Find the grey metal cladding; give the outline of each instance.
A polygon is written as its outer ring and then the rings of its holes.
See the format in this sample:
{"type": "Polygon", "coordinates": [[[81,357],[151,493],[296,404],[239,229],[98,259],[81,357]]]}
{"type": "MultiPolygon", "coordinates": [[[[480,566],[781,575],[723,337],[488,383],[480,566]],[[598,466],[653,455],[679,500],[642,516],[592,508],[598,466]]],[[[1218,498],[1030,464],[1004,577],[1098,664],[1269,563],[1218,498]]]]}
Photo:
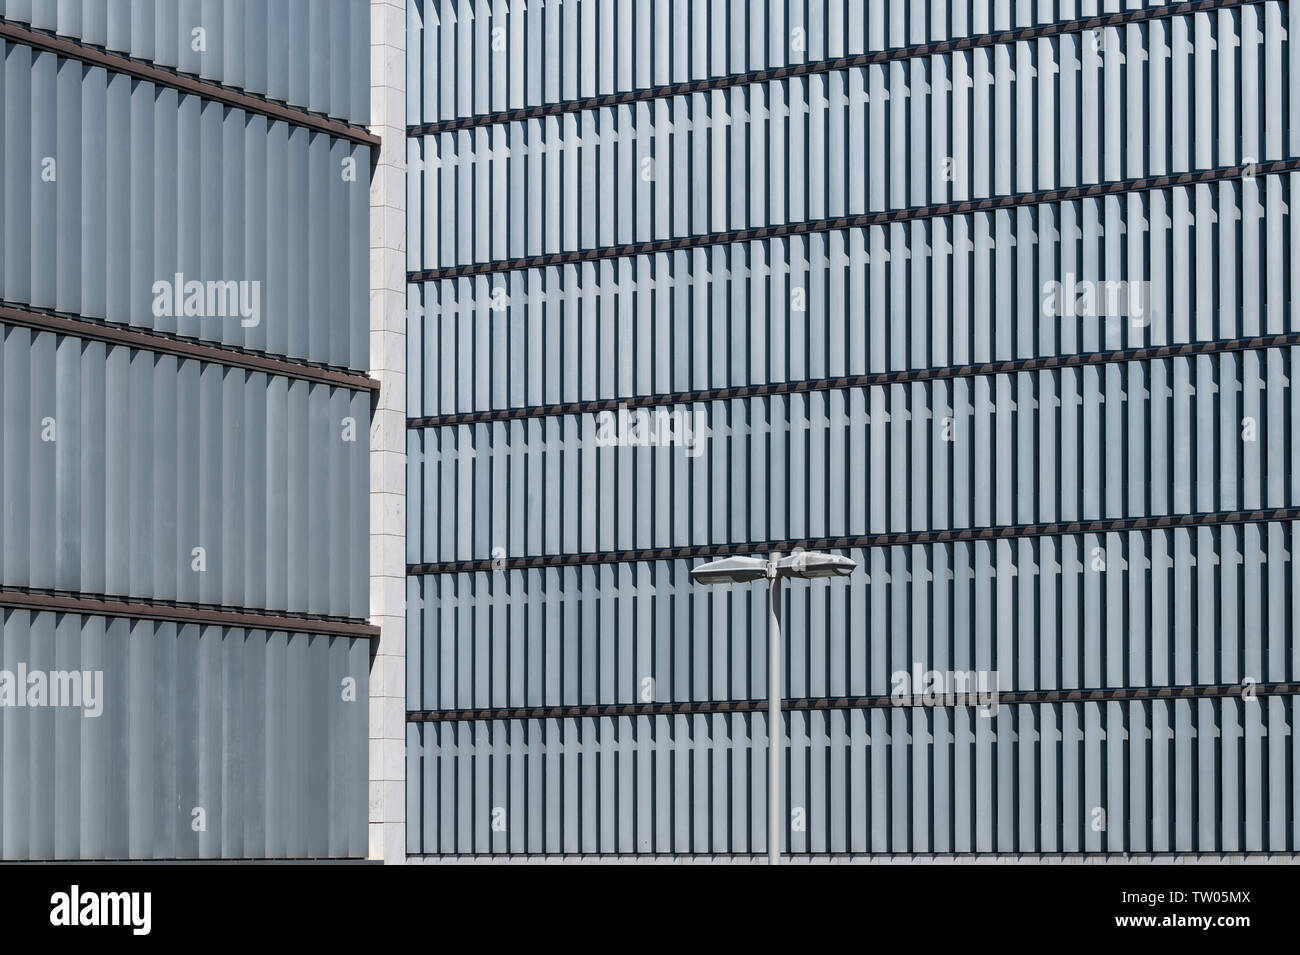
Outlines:
{"type": "Polygon", "coordinates": [[[0,542],[0,581],[3,585],[358,618],[368,616],[368,483],[369,393],[5,326],[0,371],[0,495],[6,503],[0,542]]]}
{"type": "Polygon", "coordinates": [[[365,126],[369,113],[369,5],[364,0],[15,0],[0,0],[0,18],[138,59],[316,113],[365,126]]]}
{"type": "MultiPolygon", "coordinates": [[[[1014,853],[1294,851],[1298,834],[1290,812],[1297,698],[1280,696],[1249,702],[1237,699],[1004,705],[987,718],[972,708],[901,708],[792,712],[784,716],[783,801],[792,811],[781,840],[790,853],[1014,853]]],[[[650,853],[654,854],[765,853],[767,719],[765,713],[407,724],[408,852],[434,854],[650,853]]]]}
{"type": "Polygon", "coordinates": [[[408,146],[408,206],[424,211],[422,227],[411,231],[408,253],[413,269],[426,269],[866,213],[1278,159],[1291,155],[1286,124],[1287,84],[1283,81],[1287,31],[1273,4],[1252,4],[1241,8],[1176,17],[1101,31],[989,47],[412,138],[408,146]]]}
{"type": "Polygon", "coordinates": [[[1286,333],[1298,330],[1285,263],[1290,253],[1292,173],[1213,185],[1199,185],[880,226],[411,284],[408,294],[408,414],[418,417],[1051,356],[1286,333]],[[1095,287],[1110,314],[1099,317],[1043,310],[1052,286],[1095,287]],[[1195,221],[1218,220],[1213,248],[1203,246],[1195,221]]]}
{"type": "Polygon", "coordinates": [[[367,368],[369,148],[14,43],[0,42],[0,161],[6,186],[0,199],[0,298],[8,303],[131,325],[336,367],[367,368]],[[179,273],[183,283],[204,282],[201,315],[188,312],[174,288],[179,273]],[[240,283],[237,314],[229,286],[209,283],[240,283]],[[172,296],[159,295],[158,282],[173,285],[172,296]]]}
{"type": "Polygon", "coordinates": [[[809,706],[786,711],[785,845],[794,853],[1297,852],[1296,548],[1300,524],[1266,510],[1296,506],[1295,221],[1289,210],[1300,131],[1287,121],[1300,77],[1300,12],[1287,2],[1227,3],[1151,17],[1147,4],[982,2],[639,3],[619,0],[509,4],[414,0],[408,8],[408,116],[453,127],[408,136],[408,852],[415,854],[742,854],[766,852],[766,713],[584,714],[583,707],[723,704],[766,696],[765,587],[705,590],[690,583],[687,555],[630,553],[671,547],[744,552],[768,542],[982,528],[997,539],[844,546],[859,569],[836,585],[791,582],[786,601],[785,693],[809,706]],[[900,674],[995,671],[1005,692],[1124,691],[1130,698],[1001,703],[990,716],[963,702],[890,705],[900,674]],[[1139,285],[1143,313],[1060,310],[1051,283],[1139,285]],[[1098,15],[1133,15],[1130,21],[911,55],[906,46],[1098,15]],[[729,74],[888,49],[892,59],[731,83],[729,74]],[[959,366],[1084,356],[1080,364],[943,374],[959,366]],[[726,231],[814,223],[807,233],[717,241],[726,231]],[[665,442],[661,412],[689,421],[701,443],[665,442]],[[1027,532],[1026,524],[1113,521],[1098,532],[1027,532]],[[800,384],[821,379],[915,372],[917,381],[800,384]],[[693,400],[686,393],[752,385],[767,393],[693,400]],[[1184,344],[1188,353],[1115,358],[1107,352],[1184,344]],[[922,214],[937,204],[987,199],[1001,206],[922,214]],[[1187,174],[1216,180],[1133,186],[1132,179],[1187,174]],[[1056,188],[1096,186],[1096,194],[1023,201],[1056,188]],[[656,86],[719,79],[710,89],[664,94],[656,86]],[[887,212],[891,221],[834,225],[833,218],[887,212]],[[683,246],[647,253],[618,245],[663,240],[683,246]],[[572,253],[571,265],[517,261],[548,253],[572,253]],[[1162,514],[1188,526],[1124,527],[1162,514]],[[622,104],[573,104],[574,99],[620,93],[622,104]],[[449,278],[436,270],[470,265],[482,273],[449,278]],[[520,558],[554,559],[557,566],[518,568],[520,558]],[[1189,698],[1136,698],[1174,687],[1189,698]],[[447,417],[514,410],[490,421],[447,417]],[[540,105],[546,115],[493,116],[540,105]]]}
{"type": "MultiPolygon", "coordinates": [[[[297,364],[361,370],[369,366],[369,147],[20,43],[0,40],[0,302],[10,307],[0,329],[0,576],[10,603],[59,600],[76,609],[0,608],[0,860],[279,858],[363,858],[367,853],[370,637],[224,626],[242,610],[289,616],[270,626],[316,625],[292,617],[365,619],[369,609],[369,392],[365,379],[343,386],[240,365],[270,354],[297,364]],[[152,351],[148,335],[129,343],[96,340],[97,321],[228,347],[229,361],[152,351]],[[174,614],[230,613],[216,623],[181,623],[112,614],[148,614],[171,604],[174,614]],[[54,688],[99,686],[93,706],[58,698],[54,688]],[[49,330],[32,311],[87,321],[49,330]],[[178,277],[202,285],[190,311],[191,287],[158,290],[178,277]],[[130,607],[96,605],[95,596],[141,601],[130,607]]],[[[0,18],[337,118],[364,123],[369,101],[369,5],[361,0],[115,0],[91,2],[0,0],[0,18]],[[195,27],[203,27],[206,53],[190,46],[195,27]]]]}
{"type": "Polygon", "coordinates": [[[418,124],[726,76],[963,37],[972,37],[1121,10],[1139,11],[1161,4],[1134,0],[1128,4],[1066,1],[1056,5],[989,0],[956,3],[909,0],[843,4],[832,0],[755,0],[743,3],[618,0],[572,0],[518,4],[500,0],[414,0],[408,6],[408,118],[418,124]]]}
{"type": "MultiPolygon", "coordinates": [[[[1230,685],[1295,682],[1300,674],[1290,643],[1296,605],[1292,586],[1300,523],[1272,521],[1219,527],[1178,528],[937,544],[845,549],[859,567],[843,586],[834,589],[792,581],[786,597],[784,687],[787,698],[891,697],[899,692],[898,673],[996,670],[1003,691],[1230,685]]],[[[689,581],[690,559],[418,576],[408,579],[408,630],[419,637],[408,648],[407,700],[410,711],[497,710],[505,708],[760,700],[766,697],[765,585],[701,591],[689,581]]]]}
{"type": "Polygon", "coordinates": [[[0,709],[0,857],[7,860],[362,857],[366,854],[368,640],[5,609],[0,669],[12,676],[47,674],[45,705],[8,703],[0,709]],[[83,704],[54,706],[54,671],[81,671],[79,697],[73,696],[71,677],[61,676],[65,702],[79,698],[83,704]],[[101,686],[94,701],[85,696],[93,681],[101,686]],[[355,696],[345,700],[345,687],[355,686],[355,696]]]}
{"type": "Polygon", "coordinates": [[[1299,452],[1290,368],[1300,354],[1288,348],[937,381],[429,428],[408,431],[408,562],[412,564],[898,533],[1295,506],[1300,502],[1290,477],[1299,452]]]}

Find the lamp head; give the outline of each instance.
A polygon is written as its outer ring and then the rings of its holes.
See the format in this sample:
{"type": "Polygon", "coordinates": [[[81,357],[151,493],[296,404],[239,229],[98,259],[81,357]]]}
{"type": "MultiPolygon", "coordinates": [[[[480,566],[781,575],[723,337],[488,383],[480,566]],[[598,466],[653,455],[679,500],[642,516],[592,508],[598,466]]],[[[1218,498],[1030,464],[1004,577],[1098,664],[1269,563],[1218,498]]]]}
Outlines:
{"type": "Polygon", "coordinates": [[[845,556],[815,552],[799,552],[777,560],[776,565],[778,575],[786,577],[811,578],[846,576],[851,575],[857,565],[855,561],[845,556]]]}
{"type": "Polygon", "coordinates": [[[716,560],[697,566],[691,570],[691,577],[697,583],[708,585],[728,584],[749,582],[767,577],[769,562],[763,558],[737,556],[716,560]]]}

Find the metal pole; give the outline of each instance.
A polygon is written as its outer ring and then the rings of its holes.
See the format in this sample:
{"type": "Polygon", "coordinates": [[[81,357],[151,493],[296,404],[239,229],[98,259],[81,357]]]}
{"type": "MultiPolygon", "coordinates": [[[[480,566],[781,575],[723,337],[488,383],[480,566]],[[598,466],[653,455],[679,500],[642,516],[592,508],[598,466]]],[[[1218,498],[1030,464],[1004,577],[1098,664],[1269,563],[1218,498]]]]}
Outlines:
{"type": "Polygon", "coordinates": [[[769,581],[770,612],[769,627],[769,688],[768,711],[769,761],[768,828],[768,865],[780,864],[780,834],[782,829],[781,796],[781,741],[783,733],[780,710],[781,684],[780,579],[772,572],[769,581]]]}

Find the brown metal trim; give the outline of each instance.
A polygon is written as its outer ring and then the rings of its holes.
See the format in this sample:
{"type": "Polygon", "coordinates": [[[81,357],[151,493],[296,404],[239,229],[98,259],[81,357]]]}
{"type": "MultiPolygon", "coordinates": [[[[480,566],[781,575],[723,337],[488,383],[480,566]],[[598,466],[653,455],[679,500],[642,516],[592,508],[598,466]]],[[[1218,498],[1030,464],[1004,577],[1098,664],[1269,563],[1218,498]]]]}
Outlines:
{"type": "Polygon", "coordinates": [[[1257,0],[1195,0],[1007,30],[789,65],[581,98],[554,103],[504,110],[411,125],[407,129],[407,137],[417,137],[444,132],[647,101],[866,66],[1032,40],[1053,38],[1073,33],[1244,6],[1257,0]]]}
{"type": "Polygon", "coordinates": [[[788,381],[586,401],[570,402],[446,414],[408,419],[407,429],[416,430],[476,423],[595,413],[609,411],[798,394],[905,383],[913,383],[1159,360],[1174,358],[1300,346],[1300,332],[1273,335],[1083,353],[883,372],[829,378],[788,381]]]}
{"type": "Polygon", "coordinates": [[[362,127],[289,106],[227,86],[206,81],[143,61],[112,53],[65,38],[34,30],[0,17],[0,36],[17,43],[195,95],[277,120],[281,120],[359,144],[374,147],[380,144],[380,138],[362,127]]]}
{"type": "MultiPolygon", "coordinates": [[[[407,711],[407,722],[473,722],[513,720],[732,714],[764,712],[768,706],[767,700],[747,699],[743,700],[528,707],[407,711]]],[[[1216,684],[1142,687],[1006,691],[995,694],[999,706],[1102,702],[1132,702],[1152,700],[1195,700],[1244,696],[1248,689],[1241,684],[1216,684]]],[[[931,708],[993,705],[993,697],[970,700],[963,696],[941,695],[929,701],[921,697],[898,698],[888,695],[827,698],[799,698],[783,700],[781,708],[800,712],[884,708],[931,708]]],[[[1300,683],[1255,683],[1248,688],[1254,697],[1300,695],[1300,683]]]]}
{"type": "Polygon", "coordinates": [[[378,381],[360,373],[340,371],[210,344],[206,344],[154,332],[0,304],[0,323],[140,349],[156,353],[172,355],[281,376],[353,389],[377,392],[381,386],[378,381]]]}
{"type": "Polygon", "coordinates": [[[840,550],[1078,535],[1137,532],[1159,529],[1184,529],[1300,520],[1300,507],[1221,512],[1205,512],[1144,517],[977,527],[846,536],[829,538],[762,541],[548,555],[502,559],[486,559],[407,564],[407,576],[419,576],[524,569],[534,569],[718,557],[792,551],[799,547],[808,550],[840,550]]]}
{"type": "Polygon", "coordinates": [[[407,271],[407,283],[415,283],[688,250],[890,224],[1002,210],[1232,180],[1250,176],[1260,177],[1300,170],[1300,156],[1279,160],[1078,186],[911,207],[862,214],[692,235],[680,237],[434,268],[407,271]]]}
{"type": "Polygon", "coordinates": [[[378,638],[380,631],[379,627],[354,620],[279,614],[208,605],[187,605],[115,598],[96,595],[65,595],[11,588],[0,589],[0,606],[38,611],[76,613],[89,615],[165,621],[186,624],[199,624],[353,637],[378,638]]]}

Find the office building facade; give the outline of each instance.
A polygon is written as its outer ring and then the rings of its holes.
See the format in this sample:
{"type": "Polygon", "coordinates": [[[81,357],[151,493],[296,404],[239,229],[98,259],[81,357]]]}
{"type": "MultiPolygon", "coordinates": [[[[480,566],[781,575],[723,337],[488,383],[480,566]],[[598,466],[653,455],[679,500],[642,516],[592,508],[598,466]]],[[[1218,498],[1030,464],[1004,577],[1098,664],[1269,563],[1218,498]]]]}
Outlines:
{"type": "Polygon", "coordinates": [[[0,498],[4,503],[0,547],[0,856],[7,860],[199,858],[363,858],[367,847],[367,734],[373,628],[369,610],[369,443],[371,404],[367,256],[372,136],[369,132],[369,9],[365,3],[27,2],[0,2],[0,391],[0,498]]]}
{"type": "Polygon", "coordinates": [[[829,550],[858,562],[848,581],[792,582],[785,603],[782,849],[812,859],[1286,856],[1297,848],[1296,563],[1294,238],[1289,192],[1299,160],[1291,113],[1297,16],[1288,2],[880,2],[696,0],[410,0],[407,9],[406,851],[413,861],[474,857],[749,858],[766,854],[766,587],[708,590],[691,584],[690,567],[723,554],[829,550]]]}
{"type": "Polygon", "coordinates": [[[1290,118],[1295,22],[1288,2],[869,2],[726,0],[306,0],[71,3],[0,1],[0,857],[8,859],[758,859],[767,856],[767,586],[697,587],[688,572],[715,556],[827,550],[857,561],[849,579],[790,583],[784,603],[781,850],[804,860],[1292,857],[1296,846],[1296,501],[1292,183],[1300,158],[1290,118]]]}

